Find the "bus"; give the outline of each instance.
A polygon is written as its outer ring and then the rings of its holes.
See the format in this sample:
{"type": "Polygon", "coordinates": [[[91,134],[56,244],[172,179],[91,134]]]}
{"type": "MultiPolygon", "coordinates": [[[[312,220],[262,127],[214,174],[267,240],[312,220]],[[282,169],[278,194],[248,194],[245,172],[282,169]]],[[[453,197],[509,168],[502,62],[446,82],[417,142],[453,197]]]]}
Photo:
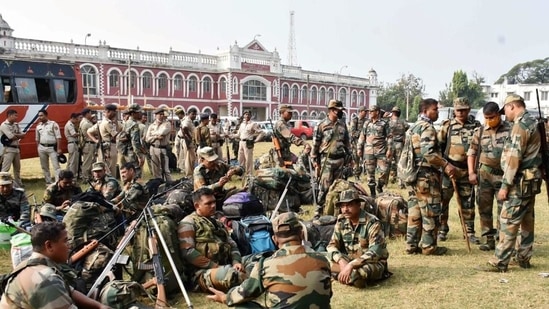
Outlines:
{"type": "Polygon", "coordinates": [[[22,131],[26,133],[24,138],[20,141],[21,159],[38,157],[37,145],[35,141],[35,131],[37,126],[38,112],[42,109],[48,110],[48,118],[58,123],[62,136],[62,151],[67,152],[67,143],[64,134],[64,126],[69,121],[71,113],[80,113],[86,105],[84,100],[81,73],[78,65],[71,63],[61,63],[50,61],[21,60],[10,58],[0,57],[0,84],[3,94],[0,98],[0,122],[7,120],[7,111],[11,109],[18,111],[18,122],[22,131]]]}

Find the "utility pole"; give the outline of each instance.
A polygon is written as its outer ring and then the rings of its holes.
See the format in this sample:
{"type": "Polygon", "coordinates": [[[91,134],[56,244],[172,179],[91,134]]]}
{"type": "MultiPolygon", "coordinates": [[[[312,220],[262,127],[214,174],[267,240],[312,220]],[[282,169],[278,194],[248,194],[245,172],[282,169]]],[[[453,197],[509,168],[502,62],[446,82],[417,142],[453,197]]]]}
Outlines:
{"type": "Polygon", "coordinates": [[[309,93],[310,93],[309,86],[310,76],[311,75],[307,74],[307,89],[306,93],[307,107],[307,116],[310,117],[310,100],[309,93]]]}
{"type": "Polygon", "coordinates": [[[131,103],[131,56],[129,56],[128,61],[128,80],[127,84],[128,90],[127,105],[128,107],[131,103]]]}
{"type": "Polygon", "coordinates": [[[290,11],[290,29],[288,47],[288,65],[292,66],[297,65],[297,58],[296,43],[295,39],[294,20],[294,16],[295,12],[294,11],[290,11]]]}

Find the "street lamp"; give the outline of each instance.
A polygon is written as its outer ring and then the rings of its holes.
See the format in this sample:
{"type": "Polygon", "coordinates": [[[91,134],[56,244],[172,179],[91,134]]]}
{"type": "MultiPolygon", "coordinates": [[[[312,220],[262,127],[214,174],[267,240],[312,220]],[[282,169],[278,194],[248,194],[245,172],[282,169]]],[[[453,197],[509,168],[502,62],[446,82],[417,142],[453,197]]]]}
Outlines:
{"type": "Polygon", "coordinates": [[[87,45],[87,38],[90,37],[91,37],[91,33],[87,33],[85,37],[84,45],[87,45]]]}

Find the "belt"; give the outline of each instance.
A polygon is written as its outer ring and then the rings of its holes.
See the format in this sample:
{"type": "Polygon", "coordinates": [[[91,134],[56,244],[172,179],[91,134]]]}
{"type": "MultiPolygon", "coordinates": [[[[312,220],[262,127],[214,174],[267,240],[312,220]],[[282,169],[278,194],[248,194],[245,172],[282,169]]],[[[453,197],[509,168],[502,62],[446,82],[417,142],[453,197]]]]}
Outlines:
{"type": "Polygon", "coordinates": [[[68,144],[77,143],[77,141],[69,141],[68,144]]]}
{"type": "Polygon", "coordinates": [[[343,153],[339,154],[329,154],[327,155],[329,159],[335,160],[345,158],[345,154],[343,153]]]}
{"type": "Polygon", "coordinates": [[[151,145],[152,147],[162,149],[167,149],[167,146],[159,146],[151,145]]]}
{"type": "Polygon", "coordinates": [[[86,144],[95,144],[95,142],[91,141],[85,141],[86,144]]]}
{"type": "Polygon", "coordinates": [[[499,168],[494,168],[484,164],[481,164],[480,170],[481,169],[482,169],[487,172],[494,175],[499,176],[501,176],[505,173],[499,168]]]}
{"type": "Polygon", "coordinates": [[[57,145],[55,144],[45,144],[41,143],[39,144],[45,147],[54,147],[57,145]]]}

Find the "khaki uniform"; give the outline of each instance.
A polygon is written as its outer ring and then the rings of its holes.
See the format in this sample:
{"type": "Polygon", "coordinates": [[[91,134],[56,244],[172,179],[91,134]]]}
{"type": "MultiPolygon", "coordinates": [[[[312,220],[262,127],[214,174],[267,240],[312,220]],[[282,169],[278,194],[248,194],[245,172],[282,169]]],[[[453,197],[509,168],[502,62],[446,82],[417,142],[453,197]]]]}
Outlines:
{"type": "MultiPolygon", "coordinates": [[[[4,146],[4,150],[3,155],[1,172],[8,172],[13,164],[14,185],[18,187],[23,187],[20,174],[21,166],[20,160],[21,160],[20,154],[20,150],[19,146],[20,144],[18,139],[12,141],[9,145],[4,146]]],[[[11,139],[15,136],[13,135],[22,133],[18,123],[10,124],[6,119],[0,126],[0,135],[4,134],[11,139]]]]}
{"type": "Polygon", "coordinates": [[[103,162],[107,165],[107,172],[115,178],[117,174],[118,153],[116,146],[116,138],[118,134],[121,130],[121,126],[116,120],[112,121],[105,118],[99,124],[99,131],[101,138],[100,137],[101,144],[99,156],[103,162]]]}
{"type": "Polygon", "coordinates": [[[209,126],[201,123],[196,129],[195,132],[195,138],[198,148],[199,149],[205,147],[211,147],[211,140],[209,126]]]}
{"type": "Polygon", "coordinates": [[[59,181],[59,176],[60,166],[57,157],[57,141],[61,139],[60,128],[56,122],[49,120],[44,123],[39,123],[36,129],[36,141],[38,145],[38,152],[43,173],[45,178],[46,184],[52,184],[52,180],[49,162],[51,161],[54,171],[54,177],[55,181],[59,181]]]}
{"type": "Polygon", "coordinates": [[[220,122],[218,122],[214,125],[210,122],[208,126],[210,130],[210,134],[211,146],[215,151],[220,159],[223,160],[223,152],[222,147],[224,142],[225,134],[223,127],[220,122]]]}
{"type": "Polygon", "coordinates": [[[79,132],[79,127],[75,125],[70,119],[66,124],[64,128],[64,134],[68,144],[68,151],[69,157],[68,155],[67,169],[73,172],[74,175],[78,175],[79,164],[80,156],[80,152],[78,144],[79,132]]]}
{"type": "Polygon", "coordinates": [[[238,160],[240,165],[245,168],[246,174],[252,174],[254,169],[253,149],[255,141],[259,141],[263,138],[264,132],[260,129],[258,124],[250,120],[247,122],[243,121],[240,125],[237,133],[236,134],[240,141],[239,144],[238,160]]]}
{"type": "Polygon", "coordinates": [[[92,165],[95,160],[96,154],[95,154],[97,146],[87,135],[88,130],[93,127],[93,123],[89,120],[84,117],[81,122],[79,127],[80,137],[80,147],[82,151],[82,162],[81,167],[82,175],[82,179],[87,180],[92,179],[91,172],[92,165]]]}
{"type": "Polygon", "coordinates": [[[167,154],[167,150],[169,146],[169,141],[171,130],[171,123],[168,121],[163,121],[161,124],[156,121],[149,125],[146,137],[146,141],[150,144],[150,152],[152,163],[152,178],[161,178],[167,181],[172,181],[169,165],[169,159],[167,154]],[[158,141],[157,137],[163,137],[158,141]]]}
{"type": "Polygon", "coordinates": [[[182,171],[183,176],[189,177],[192,176],[195,165],[197,160],[196,155],[195,131],[195,127],[192,120],[187,115],[181,123],[181,127],[176,136],[176,141],[175,143],[178,154],[178,166],[182,171]]]}

